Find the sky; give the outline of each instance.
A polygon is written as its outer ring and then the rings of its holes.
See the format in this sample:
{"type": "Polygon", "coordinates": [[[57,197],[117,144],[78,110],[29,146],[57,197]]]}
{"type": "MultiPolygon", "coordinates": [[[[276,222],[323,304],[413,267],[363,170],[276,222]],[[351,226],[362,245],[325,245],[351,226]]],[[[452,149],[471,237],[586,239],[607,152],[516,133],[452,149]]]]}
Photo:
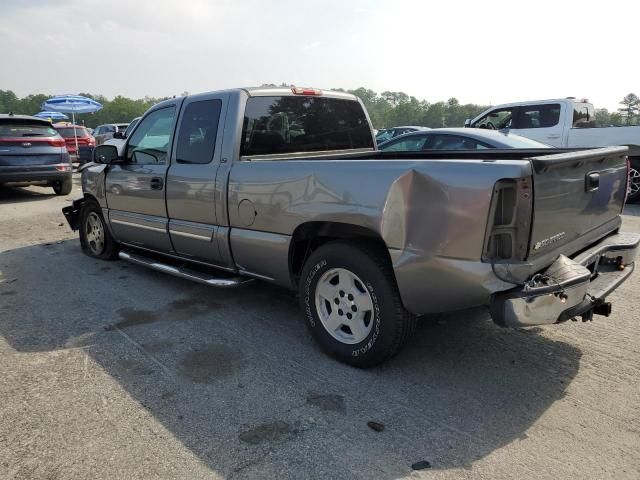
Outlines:
{"type": "Polygon", "coordinates": [[[455,0],[432,2],[424,0],[297,0],[122,0],[0,0],[0,89],[13,91],[19,96],[35,93],[53,94],[87,92],[113,98],[116,94],[134,98],[168,96],[269,83],[330,88],[354,89],[362,86],[377,91],[401,91],[430,103],[455,97],[462,103],[490,104],[571,96],[590,99],[596,106],[615,110],[626,93],[640,93],[640,64],[637,60],[637,20],[640,16],[639,0],[553,0],[455,0]]]}

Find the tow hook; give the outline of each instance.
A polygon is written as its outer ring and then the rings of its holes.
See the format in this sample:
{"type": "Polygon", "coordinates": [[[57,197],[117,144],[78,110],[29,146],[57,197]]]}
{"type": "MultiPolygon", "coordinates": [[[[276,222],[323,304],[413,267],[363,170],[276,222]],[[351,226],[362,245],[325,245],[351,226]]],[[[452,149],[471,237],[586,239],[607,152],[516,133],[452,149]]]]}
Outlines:
{"type": "Polygon", "coordinates": [[[609,317],[612,311],[612,304],[609,302],[604,302],[594,307],[593,312],[594,314],[609,317]]]}
{"type": "MultiPolygon", "coordinates": [[[[603,302],[586,311],[580,315],[582,322],[592,321],[594,315],[599,315],[609,317],[612,311],[612,304],[609,302],[603,302]]],[[[570,319],[575,322],[578,319],[574,317],[575,318],[570,319]]]]}

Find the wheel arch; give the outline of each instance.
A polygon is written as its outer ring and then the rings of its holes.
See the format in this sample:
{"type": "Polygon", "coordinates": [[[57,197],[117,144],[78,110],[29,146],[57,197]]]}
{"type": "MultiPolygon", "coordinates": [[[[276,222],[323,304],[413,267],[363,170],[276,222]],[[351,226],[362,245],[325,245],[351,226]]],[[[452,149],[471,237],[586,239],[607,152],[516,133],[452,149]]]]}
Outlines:
{"type": "Polygon", "coordinates": [[[391,258],[386,244],[379,233],[366,227],[354,224],[328,221],[311,221],[299,225],[293,233],[290,241],[288,258],[291,283],[293,287],[297,288],[304,263],[311,253],[326,243],[337,240],[344,240],[356,242],[365,242],[380,249],[391,266],[391,258]]]}

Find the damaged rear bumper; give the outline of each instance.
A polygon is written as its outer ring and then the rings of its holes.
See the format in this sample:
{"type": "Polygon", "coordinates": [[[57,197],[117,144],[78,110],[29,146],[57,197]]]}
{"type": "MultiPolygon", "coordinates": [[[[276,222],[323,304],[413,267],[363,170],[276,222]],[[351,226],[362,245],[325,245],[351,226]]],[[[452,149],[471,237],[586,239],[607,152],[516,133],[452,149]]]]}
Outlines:
{"type": "Polygon", "coordinates": [[[522,327],[558,323],[580,316],[585,320],[590,320],[594,314],[609,316],[611,305],[605,301],[606,297],[631,275],[634,269],[635,258],[640,244],[640,234],[628,233],[618,233],[608,237],[571,259],[561,254],[550,267],[544,271],[531,277],[523,286],[493,295],[490,305],[491,316],[498,325],[510,327],[522,327]]]}

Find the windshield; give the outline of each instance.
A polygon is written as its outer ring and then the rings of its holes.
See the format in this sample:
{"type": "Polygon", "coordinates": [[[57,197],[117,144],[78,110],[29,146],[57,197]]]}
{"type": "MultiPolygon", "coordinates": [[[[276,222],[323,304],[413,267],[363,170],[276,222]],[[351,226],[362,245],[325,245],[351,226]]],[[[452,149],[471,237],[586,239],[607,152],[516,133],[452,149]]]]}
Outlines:
{"type": "MultiPolygon", "coordinates": [[[[63,138],[74,138],[74,127],[65,127],[56,129],[63,138]]],[[[79,138],[89,137],[89,133],[87,131],[84,127],[75,127],[75,135],[79,138]]]]}
{"type": "Polygon", "coordinates": [[[129,124],[129,125],[125,131],[124,136],[127,137],[128,137],[135,126],[136,126],[140,119],[140,117],[136,118],[129,124]]]}
{"type": "Polygon", "coordinates": [[[393,130],[385,130],[376,136],[376,142],[379,144],[388,140],[392,138],[393,134],[393,130]]]}
{"type": "Polygon", "coordinates": [[[59,135],[54,128],[39,124],[17,123],[0,123],[0,138],[23,137],[56,137],[59,135]]]}

